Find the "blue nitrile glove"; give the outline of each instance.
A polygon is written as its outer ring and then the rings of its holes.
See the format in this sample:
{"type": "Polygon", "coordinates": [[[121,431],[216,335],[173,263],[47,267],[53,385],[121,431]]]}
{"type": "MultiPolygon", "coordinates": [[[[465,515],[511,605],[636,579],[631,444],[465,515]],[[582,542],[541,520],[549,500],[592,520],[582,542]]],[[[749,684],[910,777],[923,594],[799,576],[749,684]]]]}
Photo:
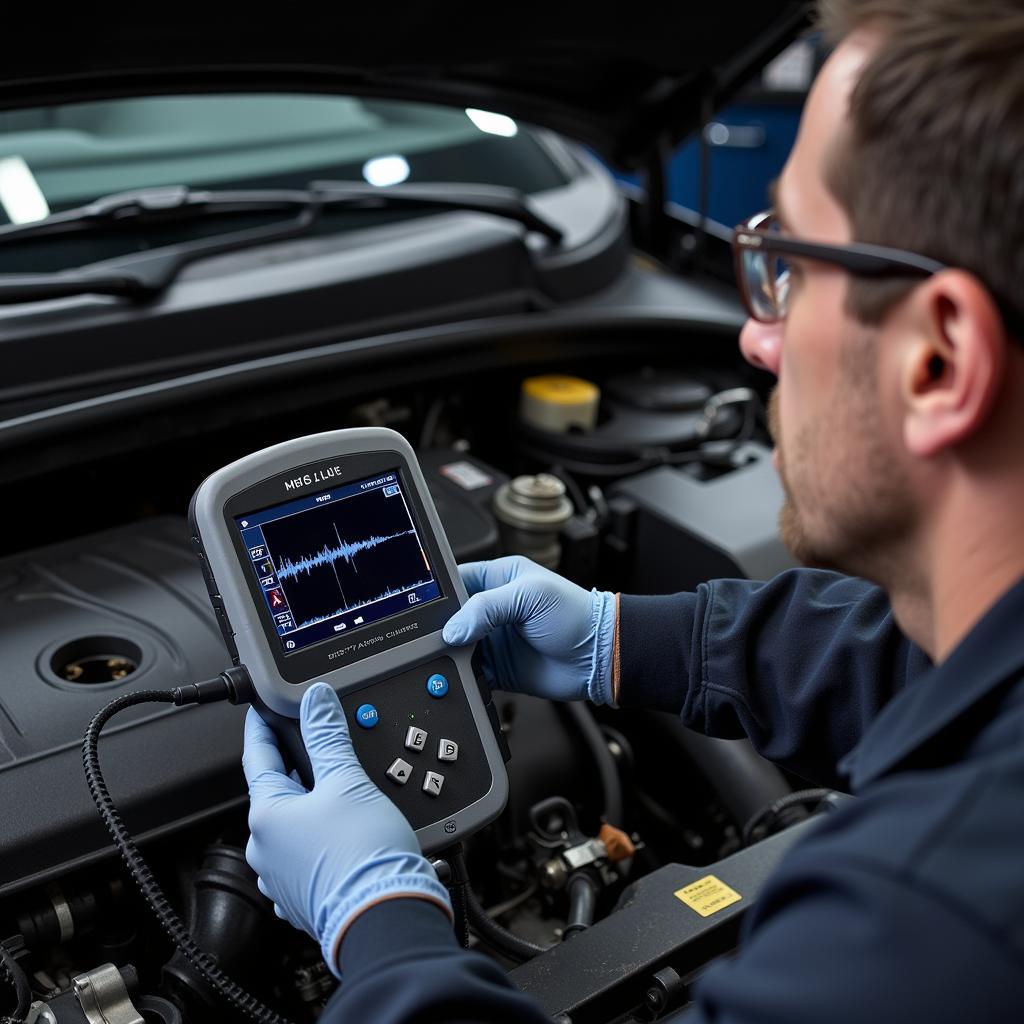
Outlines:
{"type": "Polygon", "coordinates": [[[300,705],[300,725],[316,783],[311,791],[286,773],[273,733],[252,708],[246,717],[243,765],[251,801],[246,859],[259,877],[259,889],[274,902],[277,914],[316,939],[332,972],[340,978],[337,956],[342,934],[360,913],[382,900],[407,897],[430,899],[451,915],[449,895],[424,856],[406,818],[369,778],[354,753],[345,716],[335,691],[323,682],[308,688],[300,705]]]}
{"type": "Polygon", "coordinates": [[[453,615],[443,629],[443,640],[456,647],[483,639],[484,671],[497,688],[559,700],[579,700],[587,698],[597,704],[612,704],[611,664],[617,602],[613,593],[594,590],[589,592],[522,556],[512,556],[461,565],[459,570],[471,598],[453,615]]]}

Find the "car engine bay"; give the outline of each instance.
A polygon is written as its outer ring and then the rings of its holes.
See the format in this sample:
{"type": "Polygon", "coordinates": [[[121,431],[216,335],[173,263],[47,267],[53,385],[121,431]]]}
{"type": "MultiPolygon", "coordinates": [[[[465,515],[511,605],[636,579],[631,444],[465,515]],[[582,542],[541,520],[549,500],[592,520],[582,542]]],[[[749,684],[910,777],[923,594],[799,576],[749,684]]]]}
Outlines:
{"type": "MultiPolygon", "coordinates": [[[[319,353],[295,376],[229,376],[220,395],[176,393],[162,404],[152,391],[98,421],[84,405],[59,426],[9,421],[12,444],[3,485],[9,553],[0,563],[5,676],[0,698],[0,937],[31,984],[34,1019],[63,1022],[99,1019],[89,1005],[132,1007],[146,1022],[230,1019],[231,1012],[162,932],[116,857],[81,775],[81,736],[90,719],[108,700],[136,689],[164,689],[215,675],[230,663],[195,557],[184,515],[190,493],[208,472],[251,450],[294,436],[345,426],[390,426],[412,441],[458,562],[523,553],[587,587],[658,594],[692,588],[712,576],[766,577],[793,564],[775,535],[782,492],[771,466],[764,414],[765,380],[738,361],[729,325],[619,324],[546,329],[525,344],[494,329],[488,343],[339,364],[326,374],[319,353]]],[[[734,946],[740,913],[692,941],[648,907],[664,902],[649,880],[670,875],[674,889],[701,879],[705,867],[733,857],[767,870],[820,797],[790,800],[797,782],[757,756],[745,740],[721,741],[691,734],[670,714],[566,706],[496,691],[497,726],[509,752],[510,800],[500,820],[466,842],[472,943],[514,971],[513,977],[567,1022],[657,1019],[682,1003],[690,976],[734,946]],[[579,972],[566,960],[588,929],[587,941],[631,943],[636,968],[568,992],[579,972]],[[640,939],[601,924],[636,918],[640,939]],[[591,880],[583,897],[567,882],[580,870],[591,880]]],[[[133,707],[104,736],[101,751],[110,793],[194,938],[230,976],[294,1021],[314,1020],[336,985],[313,942],[276,918],[245,861],[247,799],[240,766],[244,709],[222,703],[182,709],[133,707]]]]}

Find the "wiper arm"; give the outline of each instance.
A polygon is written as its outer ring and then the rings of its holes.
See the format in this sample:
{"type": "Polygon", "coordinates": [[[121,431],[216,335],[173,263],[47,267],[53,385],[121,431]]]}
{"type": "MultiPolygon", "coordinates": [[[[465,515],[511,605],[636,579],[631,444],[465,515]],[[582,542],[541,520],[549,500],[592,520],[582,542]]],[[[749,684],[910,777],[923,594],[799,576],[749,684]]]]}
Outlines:
{"type": "Polygon", "coordinates": [[[505,187],[451,183],[398,184],[383,188],[354,182],[324,180],[311,182],[309,186],[310,192],[318,196],[324,208],[341,207],[356,209],[411,208],[480,212],[519,222],[528,230],[543,235],[556,245],[561,242],[564,232],[534,212],[521,192],[505,187]]]}
{"type": "Polygon", "coordinates": [[[386,188],[347,182],[312,181],[307,190],[194,191],[184,187],[149,189],[115,194],[30,224],[0,226],[0,245],[37,237],[79,233],[137,224],[141,226],[223,214],[295,209],[298,213],[293,219],[266,226],[160,248],[57,273],[28,275],[0,274],[0,305],[82,294],[101,294],[141,300],[151,298],[168,287],[186,265],[196,259],[311,233],[324,209],[363,209],[406,208],[480,212],[512,220],[558,244],[564,236],[558,228],[535,213],[520,192],[500,187],[439,183],[390,186],[386,188]]]}

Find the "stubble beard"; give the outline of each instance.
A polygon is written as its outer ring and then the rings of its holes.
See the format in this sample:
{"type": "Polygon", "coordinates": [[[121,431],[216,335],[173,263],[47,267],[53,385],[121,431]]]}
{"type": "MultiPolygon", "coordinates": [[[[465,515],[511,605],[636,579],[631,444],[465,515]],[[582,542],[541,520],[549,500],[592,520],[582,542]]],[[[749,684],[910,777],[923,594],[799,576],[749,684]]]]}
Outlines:
{"type": "Polygon", "coordinates": [[[785,496],[779,519],[780,536],[787,548],[801,564],[865,577],[886,586],[906,560],[906,548],[913,525],[913,510],[903,474],[882,433],[878,419],[873,359],[869,366],[867,352],[860,345],[856,363],[843,367],[844,392],[831,406],[827,422],[806,424],[782,445],[778,388],[769,401],[769,426],[776,445],[778,468],[785,496]]]}

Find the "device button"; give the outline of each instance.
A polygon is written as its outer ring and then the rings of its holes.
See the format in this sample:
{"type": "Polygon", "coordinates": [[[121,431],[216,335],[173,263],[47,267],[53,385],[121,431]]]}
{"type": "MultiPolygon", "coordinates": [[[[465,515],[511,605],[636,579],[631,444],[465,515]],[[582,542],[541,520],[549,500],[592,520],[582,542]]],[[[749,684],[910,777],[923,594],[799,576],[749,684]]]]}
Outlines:
{"type": "Polygon", "coordinates": [[[443,674],[435,673],[428,678],[426,682],[426,687],[427,691],[432,697],[439,698],[443,698],[448,693],[449,685],[447,678],[443,674]]]}
{"type": "Polygon", "coordinates": [[[387,775],[391,780],[400,785],[405,785],[411,776],[412,772],[412,766],[400,758],[396,758],[387,771],[387,775]]]}
{"type": "Polygon", "coordinates": [[[419,752],[425,748],[426,741],[428,737],[428,733],[424,730],[416,727],[409,727],[406,734],[405,743],[405,748],[419,752]]]}
{"type": "Polygon", "coordinates": [[[358,725],[365,729],[371,729],[377,726],[379,719],[377,709],[371,704],[366,704],[360,705],[356,712],[356,721],[358,725]]]}
{"type": "Polygon", "coordinates": [[[424,792],[433,797],[440,796],[444,781],[444,776],[438,773],[428,771],[425,776],[424,782],[422,788],[424,792]]]}
{"type": "Polygon", "coordinates": [[[439,761],[446,762],[455,762],[458,757],[458,744],[453,741],[442,738],[439,742],[437,757],[439,761]]]}

